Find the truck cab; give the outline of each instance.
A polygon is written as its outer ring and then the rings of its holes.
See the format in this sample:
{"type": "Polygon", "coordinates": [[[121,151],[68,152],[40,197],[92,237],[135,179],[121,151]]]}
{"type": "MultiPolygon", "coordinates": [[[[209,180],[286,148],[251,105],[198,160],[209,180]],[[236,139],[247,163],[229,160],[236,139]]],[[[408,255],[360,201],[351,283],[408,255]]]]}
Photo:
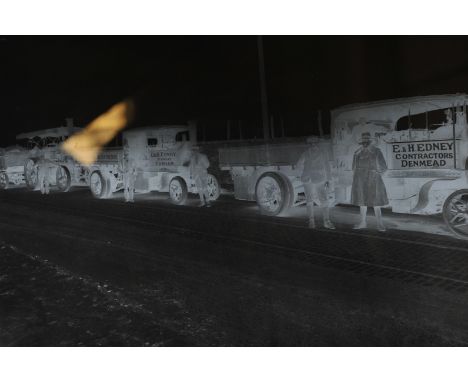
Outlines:
{"type": "MultiPolygon", "coordinates": [[[[123,144],[128,146],[130,159],[136,164],[137,169],[136,192],[147,192],[154,190],[165,192],[169,191],[169,183],[176,174],[184,178],[189,179],[188,168],[192,146],[196,144],[196,128],[192,126],[183,126],[172,126],[150,127],[136,129],[127,131],[123,133],[123,144]]],[[[191,184],[187,184],[187,188],[191,188],[191,184]]]]}
{"type": "Polygon", "coordinates": [[[466,116],[466,106],[468,96],[464,94],[413,97],[350,105],[333,110],[331,128],[333,148],[338,179],[336,193],[338,203],[350,203],[353,175],[352,166],[354,154],[359,148],[358,140],[363,132],[371,133],[373,144],[381,150],[386,161],[388,169],[383,177],[389,199],[389,207],[395,212],[418,214],[436,214],[442,212],[444,203],[451,192],[466,187],[465,171],[468,152],[468,126],[466,116]]]}

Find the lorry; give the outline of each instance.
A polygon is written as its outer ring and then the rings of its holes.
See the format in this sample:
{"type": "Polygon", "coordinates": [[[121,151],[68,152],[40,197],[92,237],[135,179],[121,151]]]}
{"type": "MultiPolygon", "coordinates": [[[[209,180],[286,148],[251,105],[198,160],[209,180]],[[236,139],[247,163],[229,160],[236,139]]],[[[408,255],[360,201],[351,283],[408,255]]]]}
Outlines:
{"type": "MultiPolygon", "coordinates": [[[[448,228],[459,237],[468,238],[468,128],[466,112],[467,94],[449,94],[441,95],[412,97],[349,105],[331,111],[330,138],[321,142],[330,150],[332,162],[332,172],[335,178],[334,200],[335,204],[350,204],[353,175],[352,163],[354,154],[360,147],[358,141],[364,131],[371,134],[374,145],[382,151],[388,168],[383,177],[389,200],[388,208],[393,212],[420,215],[442,215],[448,228]]],[[[300,172],[296,165],[298,159],[307,146],[299,142],[283,144],[272,141],[261,145],[220,149],[220,168],[230,171],[234,184],[234,194],[237,199],[256,201],[261,211],[269,215],[277,215],[285,212],[289,207],[304,204],[304,191],[300,179],[300,172]]]]}
{"type": "MultiPolygon", "coordinates": [[[[105,199],[111,197],[113,193],[123,189],[123,162],[124,149],[128,150],[129,159],[135,164],[136,170],[135,193],[147,193],[152,191],[163,192],[168,192],[171,202],[175,204],[184,204],[189,193],[198,193],[188,165],[191,153],[191,148],[197,143],[196,132],[196,127],[191,125],[146,127],[126,130],[122,134],[123,147],[107,147],[100,152],[95,163],[89,166],[89,186],[92,193],[96,198],[105,199]]],[[[216,200],[220,194],[220,185],[215,175],[208,174],[208,191],[210,200],[216,200]]]]}

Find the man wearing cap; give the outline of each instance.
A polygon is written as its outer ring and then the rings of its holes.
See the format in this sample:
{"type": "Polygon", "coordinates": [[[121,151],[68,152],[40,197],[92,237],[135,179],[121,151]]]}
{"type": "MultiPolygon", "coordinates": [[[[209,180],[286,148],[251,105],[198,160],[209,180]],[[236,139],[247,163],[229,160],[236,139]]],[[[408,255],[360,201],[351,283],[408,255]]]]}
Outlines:
{"type": "Polygon", "coordinates": [[[331,205],[330,195],[333,188],[332,181],[329,153],[325,149],[319,142],[319,138],[311,136],[307,140],[309,147],[304,151],[296,165],[300,169],[302,169],[301,181],[303,182],[307,203],[307,207],[309,219],[309,228],[315,228],[314,207],[314,202],[318,205],[322,207],[323,217],[323,227],[330,229],[336,229],[330,219],[329,209],[331,205]]]}
{"type": "Polygon", "coordinates": [[[371,133],[367,132],[362,132],[359,143],[362,147],[357,150],[354,154],[352,168],[354,172],[351,196],[351,204],[360,206],[360,222],[353,228],[358,229],[363,229],[367,227],[366,219],[367,207],[373,207],[374,209],[379,231],[385,231],[385,227],[382,221],[381,212],[381,206],[386,206],[389,202],[387,196],[386,189],[381,176],[387,169],[387,166],[383,155],[380,149],[372,145],[371,133]]]}
{"type": "Polygon", "coordinates": [[[36,163],[37,172],[38,180],[39,185],[41,194],[49,194],[50,190],[49,175],[49,166],[50,164],[48,160],[47,160],[43,157],[41,157],[36,163]]]}
{"type": "Polygon", "coordinates": [[[50,190],[50,168],[51,162],[45,158],[44,152],[40,149],[37,144],[29,153],[30,157],[35,157],[36,159],[34,166],[34,169],[37,176],[37,180],[38,184],[41,194],[49,194],[50,190]]]}
{"type": "Polygon", "coordinates": [[[120,163],[120,168],[123,174],[124,192],[125,201],[133,203],[134,201],[134,196],[135,186],[137,171],[134,161],[130,157],[130,151],[127,143],[125,143],[123,149],[123,156],[120,163]]]}
{"type": "Polygon", "coordinates": [[[207,188],[208,184],[208,169],[210,165],[208,158],[205,154],[200,153],[199,146],[192,146],[192,151],[189,165],[191,177],[194,179],[196,187],[198,191],[200,199],[200,206],[203,207],[204,206],[209,207],[211,206],[208,192],[207,188]]]}

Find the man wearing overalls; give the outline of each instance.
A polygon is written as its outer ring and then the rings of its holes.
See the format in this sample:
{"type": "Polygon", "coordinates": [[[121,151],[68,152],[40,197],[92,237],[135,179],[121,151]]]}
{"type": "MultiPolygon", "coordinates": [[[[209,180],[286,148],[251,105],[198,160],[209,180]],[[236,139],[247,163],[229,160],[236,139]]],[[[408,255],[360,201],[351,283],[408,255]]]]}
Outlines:
{"type": "Polygon", "coordinates": [[[336,229],[331,221],[329,209],[332,203],[330,196],[333,188],[329,155],[325,149],[319,143],[319,138],[311,136],[307,140],[309,146],[301,156],[297,164],[298,168],[302,169],[301,181],[303,182],[304,190],[307,202],[307,207],[309,222],[309,228],[316,228],[314,213],[314,203],[322,207],[323,219],[323,226],[328,229],[336,229]]]}
{"type": "Polygon", "coordinates": [[[208,189],[208,169],[210,164],[208,159],[206,155],[199,152],[199,146],[192,146],[192,153],[190,161],[190,173],[195,182],[196,187],[198,191],[200,199],[200,206],[203,207],[203,206],[210,207],[210,203],[208,189]]]}

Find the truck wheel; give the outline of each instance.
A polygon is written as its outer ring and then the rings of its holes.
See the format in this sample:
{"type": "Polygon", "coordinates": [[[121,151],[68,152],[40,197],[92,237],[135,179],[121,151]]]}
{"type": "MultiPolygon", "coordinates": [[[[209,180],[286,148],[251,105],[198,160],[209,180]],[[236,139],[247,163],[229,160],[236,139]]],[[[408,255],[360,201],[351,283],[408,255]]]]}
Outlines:
{"type": "Polygon", "coordinates": [[[110,187],[109,181],[104,177],[101,171],[94,171],[90,177],[90,189],[94,197],[101,199],[105,199],[109,197],[111,192],[110,187]]]}
{"type": "Polygon", "coordinates": [[[275,216],[288,209],[290,205],[291,194],[287,182],[289,181],[279,174],[271,172],[267,172],[261,176],[257,182],[255,190],[256,200],[261,212],[270,216],[275,216]]]}
{"type": "Polygon", "coordinates": [[[36,160],[32,159],[28,159],[25,164],[24,167],[24,175],[26,186],[29,189],[34,190],[37,188],[38,182],[38,173],[36,165],[36,160]]]}
{"type": "Polygon", "coordinates": [[[208,174],[207,181],[207,189],[208,197],[210,201],[215,201],[219,198],[220,194],[220,188],[219,183],[217,179],[214,175],[210,174],[208,174]]]}
{"type": "Polygon", "coordinates": [[[56,172],[56,184],[58,189],[62,192],[68,192],[71,186],[71,177],[70,172],[67,167],[63,166],[58,166],[56,172]]]}
{"type": "Polygon", "coordinates": [[[463,189],[455,192],[449,195],[444,204],[443,209],[443,214],[444,220],[449,230],[461,238],[468,239],[468,189],[463,189]]]}
{"type": "Polygon", "coordinates": [[[0,190],[4,190],[8,188],[9,186],[9,179],[7,174],[8,173],[2,172],[0,174],[0,190]]]}
{"type": "Polygon", "coordinates": [[[171,181],[169,185],[169,192],[171,203],[179,205],[184,204],[187,198],[188,193],[187,188],[187,186],[184,180],[180,177],[174,177],[171,181]]]}

